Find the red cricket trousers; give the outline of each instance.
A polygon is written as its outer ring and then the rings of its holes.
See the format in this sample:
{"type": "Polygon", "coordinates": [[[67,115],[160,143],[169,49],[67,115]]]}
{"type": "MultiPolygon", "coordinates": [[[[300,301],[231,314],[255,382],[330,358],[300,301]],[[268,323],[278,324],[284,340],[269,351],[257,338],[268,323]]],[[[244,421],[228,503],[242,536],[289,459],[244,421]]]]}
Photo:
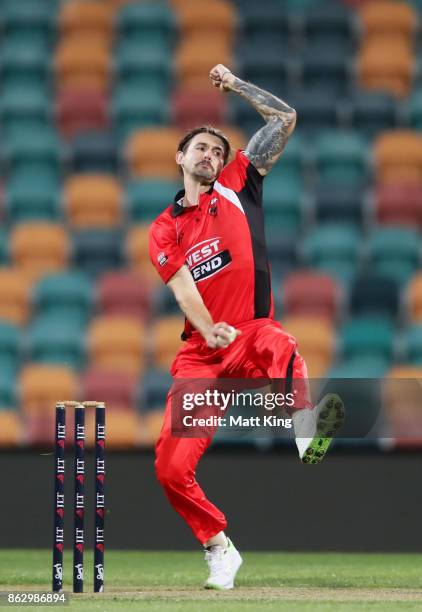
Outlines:
{"type": "MultiPolygon", "coordinates": [[[[171,372],[174,378],[199,378],[203,379],[226,378],[264,378],[268,379],[285,378],[288,368],[292,378],[308,378],[305,362],[296,351],[296,340],[281,328],[280,324],[271,319],[264,318],[249,321],[235,326],[243,332],[234,342],[225,349],[209,349],[199,333],[194,333],[177,355],[171,367],[171,372]]],[[[212,437],[200,438],[173,437],[171,426],[171,405],[172,389],[170,389],[167,399],[164,422],[156,448],[156,474],[171,504],[191,528],[195,536],[202,544],[227,527],[227,523],[224,514],[208,500],[196,480],[195,471],[198,461],[212,441],[212,437]]]]}

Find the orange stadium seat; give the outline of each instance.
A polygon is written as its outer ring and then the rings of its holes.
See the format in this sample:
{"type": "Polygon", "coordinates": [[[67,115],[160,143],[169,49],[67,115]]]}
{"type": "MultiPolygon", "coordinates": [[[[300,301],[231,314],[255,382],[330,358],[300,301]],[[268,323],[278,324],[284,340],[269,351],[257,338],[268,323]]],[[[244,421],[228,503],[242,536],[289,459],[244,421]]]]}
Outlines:
{"type": "Polygon", "coordinates": [[[149,315],[151,300],[151,288],[149,283],[135,274],[128,271],[119,271],[117,272],[110,272],[102,276],[98,284],[98,305],[101,312],[106,315],[122,315],[131,316],[141,321],[145,321],[149,315]]]}
{"type": "Polygon", "coordinates": [[[367,46],[364,46],[359,55],[358,62],[358,71],[361,87],[369,89],[388,91],[394,95],[401,97],[408,95],[411,87],[415,61],[412,51],[404,45],[398,40],[393,38],[390,40],[378,43],[375,41],[367,46]]]}
{"type": "Polygon", "coordinates": [[[154,367],[168,368],[171,364],[177,352],[182,346],[181,336],[184,326],[184,318],[179,315],[163,317],[154,324],[152,331],[152,351],[154,367]]]}
{"type": "Polygon", "coordinates": [[[309,316],[292,316],[283,320],[283,326],[287,332],[293,335],[297,339],[299,353],[305,360],[310,378],[318,378],[325,375],[332,361],[335,350],[335,328],[328,320],[317,317],[309,316]]]}
{"type": "Polygon", "coordinates": [[[184,131],[196,126],[208,124],[214,125],[223,124],[227,113],[227,97],[222,95],[220,91],[210,88],[202,90],[190,89],[179,89],[174,93],[171,106],[174,124],[179,128],[184,131]]]}
{"type": "Polygon", "coordinates": [[[66,137],[71,137],[78,133],[93,130],[101,130],[106,129],[109,125],[108,102],[104,92],[93,89],[66,88],[60,91],[57,96],[55,112],[58,127],[62,135],[66,137]]]}
{"type": "Polygon", "coordinates": [[[88,347],[92,367],[104,369],[110,369],[117,372],[125,372],[131,374],[140,374],[144,365],[144,353],[145,331],[143,325],[137,320],[131,317],[104,316],[93,319],[89,330],[88,347]]]}
{"type": "Polygon", "coordinates": [[[14,264],[26,275],[33,280],[37,280],[43,275],[65,269],[68,264],[70,252],[70,245],[69,238],[64,227],[60,224],[40,222],[29,222],[17,225],[11,230],[10,243],[11,258],[14,264]]]}
{"type": "MultiPolygon", "coordinates": [[[[187,40],[178,47],[175,59],[175,69],[178,81],[180,87],[184,88],[201,89],[209,90],[212,86],[209,77],[209,72],[213,65],[219,63],[223,64],[229,68],[233,67],[233,56],[230,47],[227,43],[217,41],[215,45],[213,40],[212,44],[206,45],[201,37],[187,40]]],[[[211,32],[210,36],[212,40],[213,35],[211,32]]]]}
{"type": "Polygon", "coordinates": [[[400,37],[403,41],[411,46],[413,45],[413,37],[416,32],[418,24],[418,20],[416,12],[410,4],[405,2],[393,2],[390,0],[380,0],[375,2],[368,2],[360,9],[360,22],[363,33],[363,39],[367,41],[375,37],[400,37]]]}
{"type": "Polygon", "coordinates": [[[314,272],[302,271],[297,271],[288,276],[285,280],[282,287],[282,294],[284,306],[284,312],[289,316],[297,315],[316,316],[333,321],[337,318],[340,298],[340,290],[338,285],[334,279],[330,276],[314,272]]]}
{"type": "Polygon", "coordinates": [[[388,373],[383,389],[384,409],[387,420],[387,425],[390,435],[395,438],[396,445],[403,447],[408,447],[416,445],[420,448],[422,440],[422,413],[420,408],[422,400],[422,388],[420,382],[422,378],[422,367],[418,367],[406,365],[399,365],[392,368],[388,373]]]}
{"type": "Polygon", "coordinates": [[[221,41],[227,44],[232,44],[236,29],[237,19],[235,9],[232,3],[221,0],[203,0],[200,2],[193,2],[189,0],[172,0],[172,4],[176,11],[178,19],[181,39],[186,40],[190,38],[197,37],[203,43],[205,38],[212,37],[212,46],[221,41]]]}
{"type": "Polygon", "coordinates": [[[66,213],[70,224],[78,229],[99,228],[108,228],[118,225],[122,222],[122,192],[119,182],[112,176],[104,174],[81,174],[70,177],[64,187],[64,197],[66,213]]]}
{"type": "Polygon", "coordinates": [[[412,278],[408,286],[407,291],[407,298],[409,313],[409,317],[412,322],[422,322],[422,272],[419,272],[412,278]]]}
{"type": "Polygon", "coordinates": [[[411,183],[422,183],[422,136],[414,132],[405,130],[401,131],[386,132],[377,138],[374,144],[374,152],[376,175],[378,183],[404,182],[411,183]]]}
{"type": "Polygon", "coordinates": [[[422,230],[422,185],[414,184],[401,183],[390,183],[378,186],[375,195],[375,204],[376,218],[379,224],[400,225],[404,225],[418,227],[422,230]]]}
{"type": "Polygon", "coordinates": [[[141,439],[140,441],[142,446],[149,447],[154,446],[158,439],[163,424],[164,418],[164,410],[154,410],[142,415],[141,420],[142,426],[141,439]]]}
{"type": "MultiPolygon", "coordinates": [[[[141,420],[139,414],[135,411],[122,411],[106,407],[106,425],[107,429],[106,436],[106,445],[107,449],[131,449],[139,446],[141,437],[141,420]]],[[[94,428],[93,421],[91,418],[87,429],[87,436],[89,440],[93,440],[94,434],[94,428]]]]}
{"type": "Polygon", "coordinates": [[[105,48],[87,40],[70,40],[72,41],[62,43],[58,48],[56,52],[55,69],[56,67],[56,82],[59,90],[66,88],[90,88],[104,91],[108,89],[111,77],[111,57],[109,51],[105,48]]]}
{"type": "Polygon", "coordinates": [[[108,45],[111,45],[113,30],[113,9],[105,3],[91,0],[73,0],[63,4],[59,14],[59,27],[61,38],[69,39],[74,37],[80,39],[81,37],[108,45]]]}
{"type": "Polygon", "coordinates": [[[127,143],[125,152],[131,177],[141,177],[175,179],[179,178],[178,167],[175,161],[175,156],[178,144],[182,136],[181,132],[174,128],[169,127],[167,128],[153,128],[136,131],[129,139],[127,143]]]}
{"type": "Polygon", "coordinates": [[[8,321],[17,325],[22,325],[26,323],[29,317],[30,309],[30,284],[27,278],[20,270],[7,267],[0,267],[0,319],[8,321]]]}
{"type": "Polygon", "coordinates": [[[73,370],[64,366],[35,364],[29,363],[23,367],[20,374],[19,383],[21,405],[24,415],[41,415],[54,416],[54,409],[57,402],[63,400],[75,400],[79,399],[79,387],[77,377],[73,370]]]}
{"type": "Polygon", "coordinates": [[[22,426],[19,414],[15,411],[7,410],[0,410],[0,446],[1,448],[18,446],[22,441],[22,426]]]}
{"type": "Polygon", "coordinates": [[[149,253],[149,225],[145,224],[139,224],[131,227],[128,232],[126,240],[126,252],[129,265],[132,271],[144,278],[154,287],[161,282],[160,278],[150,260],[149,253]]]}

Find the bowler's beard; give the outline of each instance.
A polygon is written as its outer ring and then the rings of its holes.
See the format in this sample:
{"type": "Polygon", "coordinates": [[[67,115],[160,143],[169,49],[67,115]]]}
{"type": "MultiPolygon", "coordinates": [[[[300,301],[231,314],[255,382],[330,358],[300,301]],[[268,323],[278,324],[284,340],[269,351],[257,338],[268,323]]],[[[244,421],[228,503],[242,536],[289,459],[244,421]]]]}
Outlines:
{"type": "Polygon", "coordinates": [[[192,173],[192,175],[195,179],[197,181],[202,185],[209,185],[215,181],[216,177],[216,173],[212,167],[205,167],[200,165],[196,165],[192,173]]]}

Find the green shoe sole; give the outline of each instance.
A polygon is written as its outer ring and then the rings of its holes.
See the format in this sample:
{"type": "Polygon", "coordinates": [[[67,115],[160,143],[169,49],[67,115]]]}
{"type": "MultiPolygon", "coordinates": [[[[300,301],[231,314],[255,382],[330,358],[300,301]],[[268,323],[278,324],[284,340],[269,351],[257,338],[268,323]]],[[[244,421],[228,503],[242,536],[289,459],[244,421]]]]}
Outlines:
{"type": "Polygon", "coordinates": [[[302,457],[302,463],[311,464],[317,464],[321,462],[327,452],[335,434],[343,425],[345,417],[345,411],[343,403],[340,397],[336,394],[327,394],[321,401],[315,409],[319,411],[316,427],[316,436],[315,436],[302,457]]]}

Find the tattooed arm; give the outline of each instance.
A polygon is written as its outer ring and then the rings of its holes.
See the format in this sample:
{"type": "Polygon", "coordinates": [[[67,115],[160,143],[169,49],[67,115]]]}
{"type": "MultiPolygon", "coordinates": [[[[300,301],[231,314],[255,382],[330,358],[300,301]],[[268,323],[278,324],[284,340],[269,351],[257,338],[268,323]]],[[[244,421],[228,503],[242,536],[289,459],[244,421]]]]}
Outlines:
{"type": "Polygon", "coordinates": [[[261,175],[266,175],[282,154],[287,141],[294,129],[296,121],[296,112],[284,102],[270,93],[250,83],[245,82],[233,75],[229,69],[220,64],[211,69],[210,76],[213,85],[225,91],[232,91],[238,94],[246,100],[259,112],[266,122],[266,125],[256,132],[249,142],[245,153],[261,175]]]}

